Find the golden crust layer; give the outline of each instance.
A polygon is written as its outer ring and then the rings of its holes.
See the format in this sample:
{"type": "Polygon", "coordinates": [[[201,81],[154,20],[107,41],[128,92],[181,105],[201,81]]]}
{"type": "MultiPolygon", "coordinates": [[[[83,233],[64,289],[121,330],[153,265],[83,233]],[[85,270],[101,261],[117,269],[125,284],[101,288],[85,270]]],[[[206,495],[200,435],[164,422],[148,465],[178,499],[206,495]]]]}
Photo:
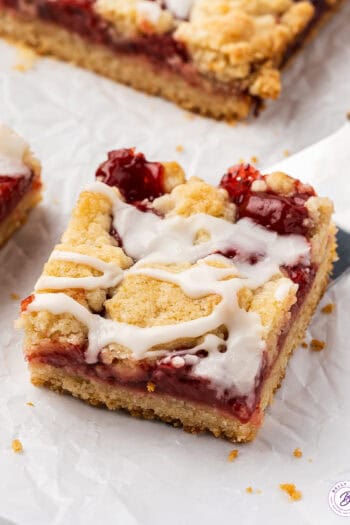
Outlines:
{"type": "Polygon", "coordinates": [[[181,426],[187,431],[193,433],[208,431],[217,437],[224,437],[231,441],[238,442],[245,442],[253,440],[262,422],[264,411],[272,399],[275,391],[279,386],[284,376],[290,354],[304,338],[305,331],[320,299],[326,289],[333,262],[336,256],[335,249],[334,237],[330,237],[324,259],[318,271],[312,287],[288,334],[280,353],[263,388],[259,407],[252,420],[244,424],[234,417],[229,417],[215,408],[200,405],[196,403],[172,398],[166,395],[158,394],[151,391],[139,392],[132,391],[122,386],[109,386],[98,381],[71,374],[62,369],[33,362],[30,365],[32,383],[37,386],[45,386],[55,391],[68,393],[93,405],[105,405],[109,410],[125,409],[133,415],[147,419],[158,419],[176,426],[181,426]]]}

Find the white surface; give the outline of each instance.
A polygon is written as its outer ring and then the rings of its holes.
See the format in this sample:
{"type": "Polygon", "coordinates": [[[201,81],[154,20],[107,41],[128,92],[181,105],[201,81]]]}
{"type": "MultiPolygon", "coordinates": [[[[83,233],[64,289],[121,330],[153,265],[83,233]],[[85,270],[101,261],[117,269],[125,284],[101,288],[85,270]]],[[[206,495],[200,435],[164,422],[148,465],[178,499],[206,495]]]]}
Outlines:
{"type": "MultiPolygon", "coordinates": [[[[197,117],[189,120],[182,111],[164,102],[137,93],[64,64],[43,60],[25,74],[12,71],[16,51],[0,42],[0,114],[3,121],[25,136],[43,162],[46,185],[44,201],[33,213],[29,222],[0,252],[1,332],[0,367],[0,525],[10,522],[22,525],[121,524],[154,525],[231,523],[254,524],[322,524],[345,523],[328,509],[328,490],[335,480],[350,479],[349,421],[350,399],[348,375],[350,371],[348,317],[350,306],[350,276],[331,288],[324,302],[337,300],[336,314],[316,316],[312,328],[313,337],[327,340],[327,349],[319,354],[300,348],[291,360],[286,379],[266,417],[265,424],[255,443],[238,447],[241,453],[234,463],[227,462],[227,455],[234,445],[208,436],[195,437],[163,425],[91,408],[75,400],[31,387],[21,353],[21,335],[11,327],[19,305],[8,298],[12,291],[24,296],[30,293],[44,263],[67,222],[71,208],[80,189],[93,179],[94,170],[110,148],[135,145],[153,159],[179,160],[189,172],[216,182],[228,165],[256,154],[264,166],[280,161],[285,149],[295,152],[340,128],[349,107],[348,90],[350,83],[350,6],[347,2],[342,11],[285,74],[285,94],[256,121],[232,127],[197,117]],[[303,493],[303,500],[292,504],[277,486],[284,482],[294,482],[303,493]],[[14,454],[10,447],[13,438],[22,439],[24,454],[14,454]],[[303,459],[295,459],[291,453],[297,445],[304,451],[303,459]],[[249,485],[262,490],[261,494],[247,494],[244,489],[249,485]],[[179,143],[185,147],[184,153],[176,153],[175,148],[179,143]],[[35,402],[35,407],[25,406],[27,401],[35,402]]],[[[350,192],[348,177],[350,148],[342,148],[345,152],[340,169],[325,175],[324,163],[310,178],[303,163],[293,167],[293,174],[316,182],[324,193],[331,193],[340,209],[339,221],[348,222],[345,213],[350,192]]],[[[312,153],[312,161],[325,154],[325,145],[312,153]]],[[[342,140],[347,141],[346,128],[342,140]]]]}

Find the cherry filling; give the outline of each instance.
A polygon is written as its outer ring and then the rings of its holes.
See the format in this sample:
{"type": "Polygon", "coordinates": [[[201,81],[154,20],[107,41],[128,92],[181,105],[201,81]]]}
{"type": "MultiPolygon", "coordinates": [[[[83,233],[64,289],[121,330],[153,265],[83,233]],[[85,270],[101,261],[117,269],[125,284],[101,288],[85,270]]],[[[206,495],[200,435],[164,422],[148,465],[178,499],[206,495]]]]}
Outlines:
{"type": "Polygon", "coordinates": [[[306,200],[315,194],[314,190],[308,186],[304,186],[300,181],[296,181],[294,194],[289,196],[284,196],[276,193],[267,187],[266,191],[253,191],[252,188],[253,181],[261,181],[265,182],[266,177],[248,163],[231,167],[223,177],[220,183],[220,187],[226,189],[232,202],[236,204],[237,208],[237,220],[244,217],[248,217],[265,228],[272,230],[280,234],[299,234],[305,236],[309,235],[311,223],[308,211],[305,205],[306,200]]]}
{"type": "Polygon", "coordinates": [[[4,176],[0,175],[0,221],[4,219],[8,214],[10,214],[28,190],[32,183],[33,174],[28,177],[24,176],[12,177],[4,176]]]}
{"type": "Polygon", "coordinates": [[[146,200],[151,201],[165,193],[164,182],[164,168],[162,164],[155,162],[148,162],[142,153],[135,153],[135,149],[121,149],[112,151],[108,153],[108,160],[101,164],[96,172],[96,178],[108,185],[117,187],[127,203],[137,205],[143,211],[147,211],[147,207],[142,201],[146,200]]]}
{"type": "Polygon", "coordinates": [[[247,262],[252,265],[254,265],[264,258],[265,254],[261,253],[250,254],[248,255],[243,253],[236,249],[232,248],[231,248],[224,251],[220,251],[214,252],[230,259],[235,259],[240,261],[241,262],[247,262]]]}

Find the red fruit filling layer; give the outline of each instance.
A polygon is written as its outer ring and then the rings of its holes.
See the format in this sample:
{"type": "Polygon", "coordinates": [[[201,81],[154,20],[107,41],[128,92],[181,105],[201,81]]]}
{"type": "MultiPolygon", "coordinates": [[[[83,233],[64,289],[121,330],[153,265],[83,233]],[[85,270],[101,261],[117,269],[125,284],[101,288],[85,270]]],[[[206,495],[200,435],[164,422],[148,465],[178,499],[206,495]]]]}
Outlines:
{"type": "Polygon", "coordinates": [[[32,184],[33,174],[28,177],[22,176],[14,177],[2,176],[0,173],[0,221],[4,220],[14,209],[22,198],[30,188],[32,184]]]}
{"type": "Polygon", "coordinates": [[[145,200],[152,201],[165,193],[164,184],[164,169],[163,165],[157,162],[148,162],[142,153],[135,153],[135,149],[121,149],[112,151],[108,153],[108,160],[101,164],[96,172],[96,178],[109,186],[114,186],[118,188],[126,202],[134,205],[138,205],[143,211],[147,211],[147,206],[141,203],[145,200]]]}
{"type": "Polygon", "coordinates": [[[289,196],[282,196],[269,189],[257,192],[252,190],[252,185],[254,181],[265,181],[265,176],[249,164],[242,164],[231,167],[223,177],[220,183],[220,187],[226,189],[232,202],[237,206],[237,220],[244,217],[248,217],[263,226],[280,234],[299,234],[305,236],[309,234],[312,225],[309,216],[305,203],[310,197],[316,195],[312,187],[303,185],[300,181],[295,181],[295,192],[289,196]]]}
{"type": "MultiPolygon", "coordinates": [[[[260,416],[259,406],[261,390],[270,373],[279,353],[282,349],[290,328],[302,306],[315,278],[316,267],[285,267],[286,272],[299,286],[297,301],[291,311],[291,317],[284,327],[279,337],[277,355],[273,361],[268,362],[268,355],[264,356],[260,372],[256,378],[254,389],[249,396],[238,396],[234,390],[226,390],[220,397],[208,380],[193,376],[191,366],[187,365],[178,369],[169,362],[165,363],[161,360],[152,363],[145,360],[136,362],[132,368],[120,360],[115,366],[107,365],[101,362],[92,365],[85,362],[84,357],[85,347],[72,345],[65,345],[53,343],[31,351],[28,357],[29,362],[36,364],[45,364],[60,368],[69,373],[103,382],[109,385],[123,385],[135,391],[146,392],[149,381],[156,387],[153,395],[166,394],[176,398],[195,402],[221,410],[223,413],[237,417],[242,423],[251,422],[258,425],[260,416]]],[[[204,360],[208,354],[204,348],[195,355],[204,360]]],[[[31,296],[22,303],[22,310],[25,311],[28,305],[33,300],[31,296]]]]}

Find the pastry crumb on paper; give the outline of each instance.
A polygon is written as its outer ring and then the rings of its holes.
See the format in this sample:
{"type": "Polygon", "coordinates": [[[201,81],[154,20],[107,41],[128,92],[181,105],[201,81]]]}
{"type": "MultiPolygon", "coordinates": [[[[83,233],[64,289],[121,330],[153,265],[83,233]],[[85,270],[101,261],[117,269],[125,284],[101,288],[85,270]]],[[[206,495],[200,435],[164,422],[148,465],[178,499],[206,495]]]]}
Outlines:
{"type": "Polygon", "coordinates": [[[11,446],[13,451],[16,453],[20,453],[23,452],[23,446],[20,440],[18,439],[14,439],[12,442],[11,446]]]}
{"type": "Polygon", "coordinates": [[[233,451],[232,449],[228,455],[228,461],[231,462],[232,462],[238,457],[239,453],[238,449],[233,449],[233,451]]]}
{"type": "Polygon", "coordinates": [[[302,499],[302,495],[301,491],[297,490],[295,484],[291,483],[283,483],[285,484],[280,484],[280,489],[288,494],[290,500],[293,501],[298,501],[302,499]]]}
{"type": "Polygon", "coordinates": [[[321,310],[321,312],[324,314],[329,314],[333,313],[333,312],[335,308],[335,304],[333,303],[327,303],[321,310]]]}
{"type": "Polygon", "coordinates": [[[321,351],[325,348],[326,344],[325,341],[320,340],[316,339],[312,339],[310,345],[310,349],[313,351],[317,352],[321,351]]]}
{"type": "Polygon", "coordinates": [[[301,458],[303,455],[303,454],[300,448],[298,447],[296,448],[295,448],[293,452],[293,456],[297,458],[301,458]]]}

